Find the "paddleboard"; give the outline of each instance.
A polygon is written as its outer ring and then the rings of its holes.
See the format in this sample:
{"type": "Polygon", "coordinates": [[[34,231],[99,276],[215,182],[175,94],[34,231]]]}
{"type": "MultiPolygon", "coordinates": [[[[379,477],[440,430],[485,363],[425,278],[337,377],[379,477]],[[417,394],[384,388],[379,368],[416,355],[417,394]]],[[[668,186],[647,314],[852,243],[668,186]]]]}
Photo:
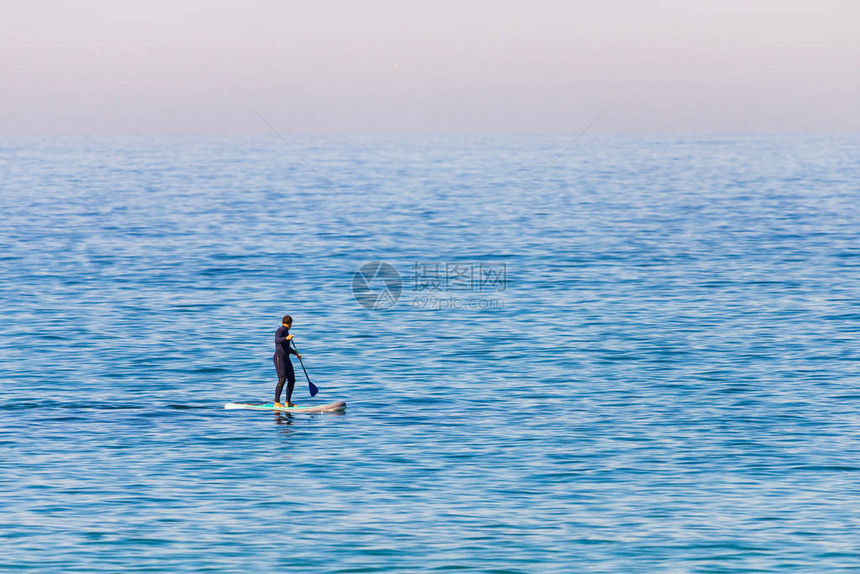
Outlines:
{"type": "Polygon", "coordinates": [[[231,409],[258,410],[295,413],[310,413],[333,412],[344,411],[347,404],[343,401],[337,401],[326,405],[320,405],[304,407],[300,406],[290,407],[275,407],[273,403],[226,403],[224,409],[231,409]]]}

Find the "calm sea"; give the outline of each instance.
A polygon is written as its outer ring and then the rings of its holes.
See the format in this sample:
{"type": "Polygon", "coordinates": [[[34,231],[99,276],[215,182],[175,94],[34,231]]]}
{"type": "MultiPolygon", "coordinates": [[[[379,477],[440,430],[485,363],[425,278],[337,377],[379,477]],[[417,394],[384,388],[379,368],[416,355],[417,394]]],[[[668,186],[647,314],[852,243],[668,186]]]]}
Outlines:
{"type": "Polygon", "coordinates": [[[558,158],[573,137],[302,137],[283,134],[294,151],[277,138],[0,138],[0,571],[299,572],[820,572],[860,570],[860,161],[858,135],[585,137],[558,158]],[[296,318],[292,333],[320,395],[310,400],[300,365],[294,401],[306,405],[346,400],[345,414],[287,415],[222,409],[225,402],[271,400],[276,375],[271,361],[274,332],[286,312],[296,318]]]}

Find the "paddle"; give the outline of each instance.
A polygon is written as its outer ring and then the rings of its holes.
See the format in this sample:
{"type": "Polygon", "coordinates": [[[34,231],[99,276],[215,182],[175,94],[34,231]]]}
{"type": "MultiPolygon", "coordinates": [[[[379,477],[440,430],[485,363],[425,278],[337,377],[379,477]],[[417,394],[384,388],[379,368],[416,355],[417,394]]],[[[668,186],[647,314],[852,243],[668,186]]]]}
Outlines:
{"type": "MultiPolygon", "coordinates": [[[[311,382],[309,378],[308,374],[301,358],[301,356],[299,356],[300,363],[306,376],[308,383],[309,393],[311,397],[314,397],[319,391],[318,387],[311,382]]],[[[298,356],[298,351],[293,340],[291,340],[293,347],[298,356]]]]}

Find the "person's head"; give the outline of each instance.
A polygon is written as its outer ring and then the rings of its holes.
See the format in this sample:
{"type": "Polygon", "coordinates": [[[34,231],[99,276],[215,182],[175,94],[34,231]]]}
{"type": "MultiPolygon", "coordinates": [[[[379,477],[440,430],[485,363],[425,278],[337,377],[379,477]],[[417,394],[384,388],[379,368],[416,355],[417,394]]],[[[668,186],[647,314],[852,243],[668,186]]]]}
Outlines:
{"type": "Polygon", "coordinates": [[[282,319],[282,325],[288,328],[290,328],[292,324],[293,320],[291,316],[289,315],[285,315],[282,319]]]}

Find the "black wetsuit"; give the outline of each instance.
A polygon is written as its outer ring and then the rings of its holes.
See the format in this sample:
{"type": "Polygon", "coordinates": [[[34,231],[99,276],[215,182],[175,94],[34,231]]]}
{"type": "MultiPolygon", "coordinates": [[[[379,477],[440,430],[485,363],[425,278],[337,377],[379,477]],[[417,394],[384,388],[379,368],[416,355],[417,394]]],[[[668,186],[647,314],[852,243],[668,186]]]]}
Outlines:
{"type": "Polygon", "coordinates": [[[290,404],[295,382],[295,376],[292,364],[288,355],[298,353],[290,347],[290,342],[285,339],[289,333],[289,328],[282,326],[277,329],[275,336],[275,352],[273,358],[278,377],[278,383],[275,392],[275,402],[280,402],[281,393],[285,382],[288,382],[286,393],[286,402],[290,404]]]}

